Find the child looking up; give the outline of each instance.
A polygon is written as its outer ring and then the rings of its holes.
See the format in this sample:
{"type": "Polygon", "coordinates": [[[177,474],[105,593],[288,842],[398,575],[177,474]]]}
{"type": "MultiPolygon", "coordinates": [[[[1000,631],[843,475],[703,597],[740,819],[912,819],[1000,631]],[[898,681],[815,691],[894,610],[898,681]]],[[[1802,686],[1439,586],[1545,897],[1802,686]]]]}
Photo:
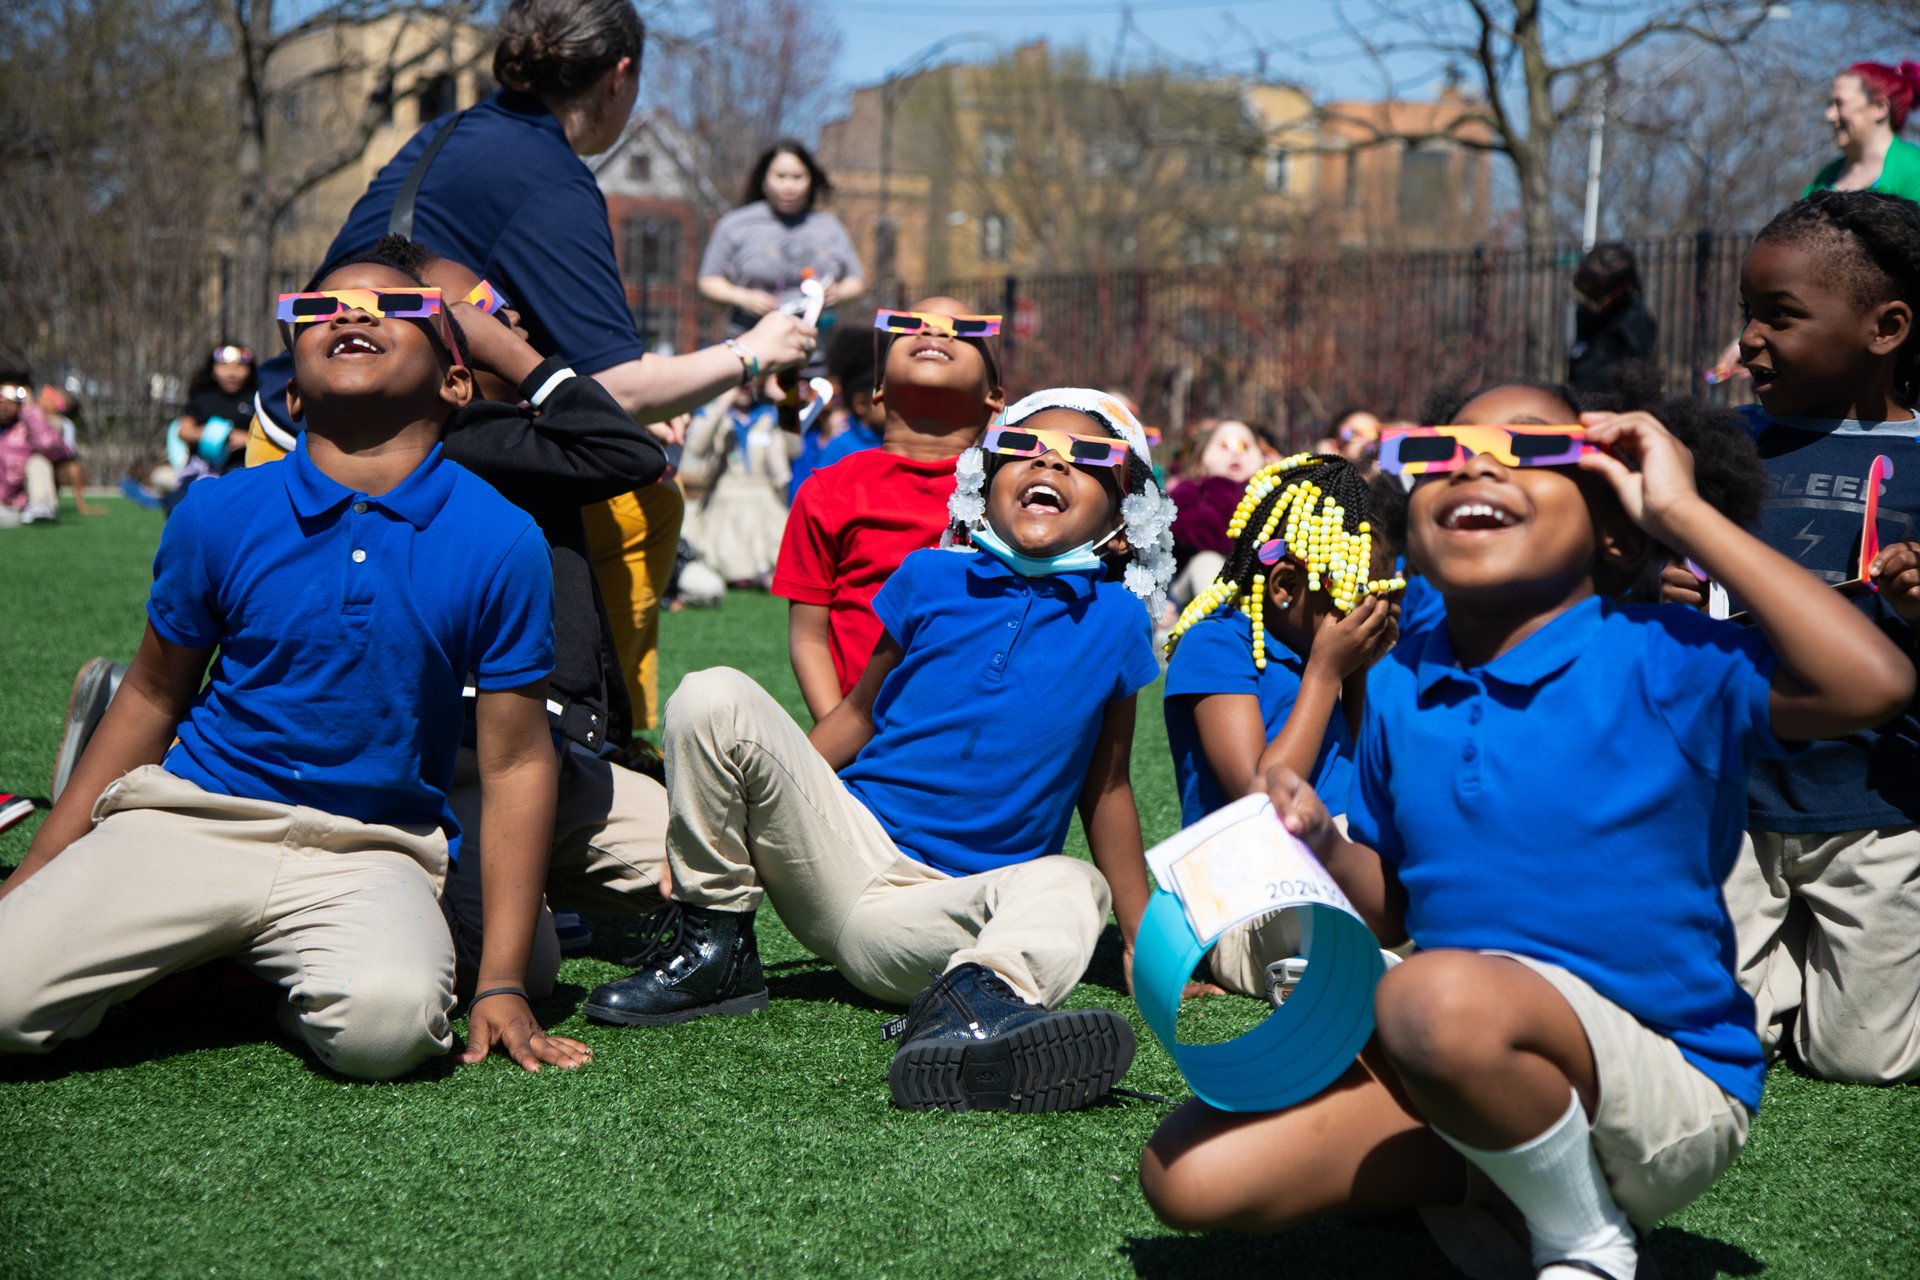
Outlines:
{"type": "MultiPolygon", "coordinates": [[[[1730,957],[1730,925],[1718,888],[1738,851],[1747,776],[1757,758],[1787,754],[1789,742],[1851,734],[1896,714],[1914,691],[1906,657],[1837,594],[1713,510],[1694,492],[1689,455],[1652,417],[1583,414],[1587,439],[1610,452],[1584,452],[1576,466],[1523,465],[1510,437],[1482,429],[1410,494],[1407,554],[1445,596],[1446,624],[1406,639],[1370,673],[1347,839],[1300,775],[1275,767],[1266,783],[1283,819],[1316,853],[1384,944],[1410,935],[1420,949],[1379,983],[1376,1036],[1338,1083],[1310,1101],[1270,1114],[1230,1114],[1190,1102],[1159,1128],[1141,1162],[1142,1187],[1162,1220],[1186,1229],[1280,1230],[1330,1214],[1461,1204],[1476,1172],[1520,1209],[1541,1280],[1632,1280],[1640,1273],[1635,1235],[1703,1193],[1738,1153],[1761,1095],[1764,1061],[1730,957]],[[1614,607],[1607,598],[1631,582],[1657,541],[1697,561],[1750,605],[1757,631],[1670,606],[1614,607]]],[[[1567,423],[1573,407],[1530,387],[1504,387],[1477,396],[1458,416],[1465,423],[1567,423]]]]}
{"type": "Polygon", "coordinates": [[[1157,596],[1170,574],[1170,505],[1153,490],[1144,432],[1115,402],[1088,390],[1032,395],[963,460],[952,515],[976,550],[922,550],[907,556],[873,602],[884,631],[858,686],[807,735],[750,679],[725,668],[689,675],[669,703],[664,737],[671,816],[666,840],[676,894],[637,973],[593,992],[585,1007],[598,1019],[648,1025],[767,1007],[752,919],[764,894],[799,940],[871,996],[913,1005],[901,1025],[889,1085],[902,1108],[1057,1110],[1083,1106],[1104,1094],[1130,1065],[1134,1039],[1125,1018],[1106,1010],[1051,1011],[1079,981],[1112,905],[1129,951],[1148,893],[1139,824],[1128,774],[1136,692],[1158,676],[1139,597],[1157,596]],[[1059,855],[1076,806],[1087,834],[1094,864],[1059,855]],[[1124,586],[1110,581],[1102,554],[1123,531],[1131,557],[1124,586]]]}
{"type": "MultiPolygon", "coordinates": [[[[1768,223],[1745,258],[1741,285],[1746,324],[1738,344],[1761,404],[1742,410],[1769,477],[1760,531],[1767,544],[1829,583],[1857,578],[1871,467],[1883,455],[1893,468],[1879,484],[1878,532],[1891,540],[1867,569],[1877,591],[1860,594],[1852,607],[1913,655],[1920,612],[1920,425],[1911,409],[1920,387],[1920,343],[1914,323],[1920,304],[1920,206],[1882,192],[1829,190],[1800,201],[1768,223]]],[[[1920,717],[1908,706],[1896,721],[1815,745],[1805,756],[1756,768],[1748,808],[1749,845],[1725,887],[1738,938],[1742,984],[1755,999],[1763,1043],[1772,1051],[1788,1040],[1809,1069],[1825,1078],[1880,1084],[1920,1077],[1920,829],[1920,717]]],[[[1668,571],[1669,598],[1697,603],[1701,585],[1684,571],[1668,571]]]]}
{"type": "MultiPolygon", "coordinates": [[[[1345,458],[1300,454],[1257,472],[1230,520],[1231,551],[1218,577],[1189,605],[1171,634],[1163,710],[1180,793],[1183,827],[1249,792],[1269,766],[1279,762],[1311,780],[1330,813],[1345,815],[1352,776],[1353,735],[1363,705],[1365,670],[1397,640],[1397,609],[1389,576],[1403,537],[1404,495],[1393,477],[1369,486],[1345,458]],[[1365,546],[1320,573],[1320,529],[1337,528],[1346,548],[1365,546]]],[[[1267,963],[1299,953],[1297,913],[1287,912],[1227,933],[1209,956],[1217,981],[1241,994],[1261,994],[1267,963]]]]}
{"type": "MultiPolygon", "coordinates": [[[[850,691],[859,679],[884,629],[871,601],[910,551],[935,546],[946,526],[956,461],[1005,404],[999,373],[984,338],[957,336],[952,325],[937,318],[912,335],[877,331],[881,380],[872,402],[886,417],[881,447],[852,453],[831,465],[824,459],[798,494],[789,514],[770,591],[790,600],[788,649],[801,692],[816,723],[850,691]]],[[[953,297],[930,297],[915,304],[915,312],[949,320],[968,311],[953,297]]]]}
{"type": "Polygon", "coordinates": [[[0,1052],[39,1052],[94,1029],[108,1008],[172,973],[227,955],[286,989],[281,1022],[332,1069],[361,1078],[393,1078],[450,1047],[455,953],[436,901],[461,833],[447,802],[461,735],[463,682],[475,682],[489,924],[464,1061],[479,1061],[498,1043],[526,1068],[586,1062],[585,1046],[541,1034],[523,992],[553,809],[556,762],[545,710],[552,657],[552,585],[545,544],[531,518],[442,454],[441,429],[473,391],[436,293],[392,266],[352,262],[329,273],[316,292],[281,299],[296,365],[288,406],[308,427],[288,459],[197,486],[166,525],[140,650],[63,794],[0,897],[0,1052]]]}

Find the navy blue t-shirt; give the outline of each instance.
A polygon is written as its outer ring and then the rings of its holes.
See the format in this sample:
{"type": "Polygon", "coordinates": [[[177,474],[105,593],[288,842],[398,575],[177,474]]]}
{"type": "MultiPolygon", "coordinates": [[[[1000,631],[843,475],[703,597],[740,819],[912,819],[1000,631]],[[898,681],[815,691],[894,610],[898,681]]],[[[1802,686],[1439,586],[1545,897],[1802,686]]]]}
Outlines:
{"type": "MultiPolygon", "coordinates": [[[[412,235],[441,255],[464,264],[501,290],[520,314],[531,343],[543,356],[563,352],[576,372],[589,375],[641,356],[644,350],[620,279],[605,199],[592,174],[569,147],[561,125],[538,99],[502,88],[467,111],[432,164],[416,200],[412,235]]],[[[445,117],[425,124],[382,169],[353,208],[328,251],[326,261],[369,247],[386,233],[395,200],[415,162],[445,124],[445,117]]]]}
{"type": "MultiPolygon", "coordinates": [[[[1253,663],[1251,619],[1237,609],[1227,606],[1189,627],[1175,648],[1167,669],[1163,708],[1181,801],[1183,827],[1239,797],[1226,796],[1209,764],[1198,733],[1191,698],[1183,695],[1246,694],[1259,699],[1266,739],[1271,742],[1283,728],[1299,694],[1306,664],[1269,632],[1265,640],[1266,667],[1263,672],[1253,663]]],[[[1353,742],[1344,709],[1337,699],[1311,776],[1314,790],[1333,816],[1347,812],[1352,778],[1353,742]]]]}
{"type": "MultiPolygon", "coordinates": [[[[1864,484],[1874,457],[1884,454],[1894,464],[1891,477],[1882,482],[1877,527],[1883,545],[1920,540],[1920,417],[1902,422],[1864,422],[1771,417],[1757,404],[1740,410],[1769,475],[1759,535],[1772,547],[1830,583],[1856,577],[1865,515],[1864,484]]],[[[1747,824],[1753,829],[1794,833],[1832,833],[1920,822],[1920,720],[1911,704],[1903,715],[1882,727],[1814,743],[1808,753],[1790,762],[1766,762],[1754,770],[1747,824]]],[[[1915,635],[1876,593],[1868,592],[1855,604],[1910,656],[1914,653],[1915,635]]]]}
{"type": "Polygon", "coordinates": [[[1562,966],[1677,1046],[1690,1063],[1750,1108],[1759,1106],[1764,1068],[1752,1001],[1735,981],[1736,941],[1720,887],[1740,850],[1749,774],[1756,760],[1789,754],[1770,729],[1771,676],[1777,661],[1764,635],[1678,605],[1618,608],[1591,596],[1482,668],[1461,669],[1445,626],[1402,641],[1370,672],[1349,817],[1351,839],[1377,850],[1408,892],[1407,929],[1421,949],[1504,950],[1562,966]]]}
{"type": "Polygon", "coordinates": [[[1060,853],[1109,704],[1132,695],[1159,677],[1142,602],[1119,583],[1100,582],[1093,571],[1027,579],[982,552],[923,549],[908,554],[873,600],[874,612],[905,654],[880,687],[873,709],[874,736],[840,775],[852,793],[874,813],[903,854],[956,876],[986,871],[1060,853]]]}
{"type": "Polygon", "coordinates": [[[515,689],[549,675],[553,664],[552,574],[546,541],[532,518],[443,454],[439,445],[404,482],[379,497],[351,491],[313,466],[304,436],[286,459],[196,483],[165,525],[147,615],[164,641],[191,648],[219,647],[206,687],[195,699],[163,767],[211,792],[307,806],[369,823],[442,827],[457,859],[459,828],[446,801],[463,727],[462,687],[471,673],[479,690],[515,689]]]}

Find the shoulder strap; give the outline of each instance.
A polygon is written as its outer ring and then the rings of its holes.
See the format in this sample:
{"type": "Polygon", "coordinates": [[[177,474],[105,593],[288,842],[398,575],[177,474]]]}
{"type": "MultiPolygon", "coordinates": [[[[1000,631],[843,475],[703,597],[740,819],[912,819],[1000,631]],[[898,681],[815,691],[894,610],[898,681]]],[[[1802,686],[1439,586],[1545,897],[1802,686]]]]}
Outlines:
{"type": "Polygon", "coordinates": [[[411,240],[416,198],[426,175],[434,160],[465,113],[461,111],[455,114],[440,130],[413,166],[395,200],[387,232],[411,240]]]}

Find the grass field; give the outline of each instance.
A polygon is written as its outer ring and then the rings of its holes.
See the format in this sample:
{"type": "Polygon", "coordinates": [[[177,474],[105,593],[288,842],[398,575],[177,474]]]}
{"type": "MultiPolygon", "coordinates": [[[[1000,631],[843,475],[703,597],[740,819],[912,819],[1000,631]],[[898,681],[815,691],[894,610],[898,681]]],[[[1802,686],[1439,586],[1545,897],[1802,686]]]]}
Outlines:
{"type": "MultiPolygon", "coordinates": [[[[1057,1117],[906,1115],[889,1107],[881,1009],[800,948],[767,910],[759,923],[774,1004],[768,1015],[649,1030],[597,1027],[577,1014],[586,992],[615,975],[632,934],[617,918],[594,918],[596,954],[567,964],[542,1018],[597,1050],[590,1069],[526,1075],[499,1056],[474,1069],[438,1068],[393,1085],[345,1083],[304,1058],[253,1011],[162,1019],[134,1012],[45,1058],[0,1060],[0,1277],[687,1276],[1263,1276],[1414,1280],[1455,1274],[1413,1222],[1325,1223],[1281,1237],[1178,1237],[1155,1224],[1134,1184],[1135,1159],[1165,1109],[1133,1100],[1057,1117]]],[[[1655,1252],[1666,1279],[1920,1276],[1920,1088],[1864,1089],[1815,1082],[1776,1068],[1748,1149],[1716,1188],[1654,1234],[1655,1252]]],[[[43,795],[72,675],[87,656],[132,657],[160,519],[113,500],[108,516],[1,532],[0,790],[43,795]]],[[[720,611],[669,615],[662,623],[663,687],[692,666],[732,664],[754,675],[792,709],[801,707],[785,658],[783,602],[735,593],[720,611]]],[[[1116,1007],[1134,1019],[1141,1048],[1127,1085],[1177,1098],[1187,1091],[1120,988],[1113,930],[1072,1003],[1116,1007]]],[[[1172,832],[1178,814],[1155,691],[1144,699],[1135,773],[1149,843],[1172,832]]],[[[1216,1034],[1257,1018],[1263,1005],[1221,998],[1188,1015],[1216,1034]]],[[[39,817],[0,836],[0,866],[17,865],[39,817]]]]}

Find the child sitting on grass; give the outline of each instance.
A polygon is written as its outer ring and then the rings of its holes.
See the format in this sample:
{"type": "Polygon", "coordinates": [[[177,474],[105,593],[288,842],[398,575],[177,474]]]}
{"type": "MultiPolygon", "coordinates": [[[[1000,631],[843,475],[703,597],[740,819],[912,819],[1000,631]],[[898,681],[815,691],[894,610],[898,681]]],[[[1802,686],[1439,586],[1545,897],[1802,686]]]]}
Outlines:
{"type": "MultiPolygon", "coordinates": [[[[1395,477],[1380,477],[1370,486],[1351,463],[1337,456],[1300,454],[1255,473],[1229,523],[1229,554],[1219,574],[1186,609],[1171,634],[1163,710],[1180,794],[1183,827],[1253,790],[1266,768],[1277,762],[1310,779],[1331,815],[1346,814],[1352,774],[1353,734],[1359,725],[1366,669],[1395,643],[1397,606],[1386,592],[1400,589],[1388,580],[1403,538],[1405,497],[1395,477]]],[[[1262,994],[1267,964],[1299,952],[1298,915],[1283,912],[1225,934],[1209,956],[1216,981],[1240,994],[1262,994]]]]}
{"type": "Polygon", "coordinates": [[[951,319],[968,311],[956,298],[932,297],[916,302],[914,313],[929,317],[918,333],[880,331],[891,312],[877,318],[881,380],[872,403],[886,415],[882,446],[851,453],[836,462],[824,458],[798,494],[788,516],[771,591],[790,600],[788,648],[801,693],[816,723],[854,688],[884,630],[871,602],[909,552],[935,546],[945,527],[957,460],[1005,404],[998,371],[984,337],[958,337],[951,319]]]}
{"type": "MultiPolygon", "coordinates": [[[[1885,455],[1893,469],[1878,484],[1878,529],[1903,540],[1885,546],[1866,569],[1877,590],[1859,594],[1852,607],[1912,655],[1920,612],[1920,547],[1912,526],[1920,511],[1920,422],[1911,408],[1920,389],[1920,341],[1914,323],[1920,304],[1920,207],[1905,199],[1869,191],[1826,191],[1794,204],[1763,229],[1743,264],[1740,354],[1761,403],[1741,411],[1769,477],[1760,535],[1768,544],[1829,583],[1857,578],[1873,460],[1885,455]]],[[[1895,722],[1815,745],[1805,756],[1756,768],[1747,812],[1748,842],[1724,888],[1734,920],[1742,984],[1753,998],[1762,1041],[1770,1051],[1789,1048],[1817,1076],[1866,1084],[1920,1079],[1920,733],[1920,719],[1910,705],[1895,722]]],[[[1705,587],[1685,569],[1670,569],[1668,599],[1704,604],[1705,587]]]]}
{"type": "Polygon", "coordinates": [[[638,973],[594,991],[586,1007],[594,1017],[645,1026],[767,1007],[752,921],[764,893],[797,939],[870,995],[913,1005],[901,1023],[889,1086],[902,1108],[1058,1110],[1084,1106],[1106,1093],[1130,1065],[1134,1040],[1126,1018],[1107,1010],[1050,1011],[1075,987],[1113,906],[1128,950],[1148,896],[1141,836],[1128,772],[1137,692],[1158,676],[1139,597],[1157,599],[1171,575],[1170,506],[1153,488],[1144,433],[1119,404],[1090,390],[1031,395],[962,460],[951,514],[974,548],[911,553],[873,601],[884,631],[858,686],[808,735],[745,675],[722,668],[688,675],[668,705],[664,737],[671,816],[666,840],[676,896],[638,973]],[[1059,855],[1076,804],[1095,862],[1059,855]],[[1123,534],[1133,557],[1120,586],[1100,553],[1123,534]]]}
{"type": "MultiPolygon", "coordinates": [[[[1786,756],[1789,742],[1844,735],[1887,720],[1914,692],[1908,660],[1840,596],[1713,510],[1695,493],[1688,454],[1651,416],[1583,414],[1587,439],[1609,452],[1582,452],[1577,465],[1523,465],[1512,437],[1483,427],[1411,493],[1408,556],[1446,596],[1446,624],[1402,642],[1370,675],[1347,840],[1299,774],[1275,767],[1266,785],[1286,824],[1315,851],[1384,944],[1411,935],[1421,950],[1384,976],[1375,997],[1377,1033],[1347,1074],[1316,1098],[1274,1114],[1229,1114],[1192,1102],[1162,1125],[1141,1159],[1142,1188],[1161,1219],[1183,1229],[1281,1230],[1327,1215],[1458,1204],[1490,1182],[1524,1217],[1541,1280],[1632,1280],[1640,1271],[1636,1235],[1705,1192],[1738,1153],[1760,1099],[1764,1065],[1748,999],[1733,977],[1730,922],[1718,888],[1738,850],[1748,774],[1757,758],[1786,756]],[[1608,599],[1630,583],[1657,541],[1697,561],[1749,604],[1760,629],[1746,630],[1671,606],[1615,607],[1608,599]]],[[[1573,407],[1533,387],[1501,387],[1473,399],[1458,415],[1463,423],[1568,423],[1573,407]]]]}
{"type": "Polygon", "coordinates": [[[351,262],[328,274],[319,291],[281,299],[296,366],[288,407],[308,428],[287,460],[197,485],[169,522],[158,554],[145,634],[135,660],[60,800],[0,893],[0,1052],[39,1052],[95,1029],[108,1008],[172,973],[227,955],[286,990],[280,1021],[333,1070],[363,1079],[395,1078],[450,1047],[455,954],[436,900],[461,832],[447,804],[461,735],[461,685],[475,681],[489,921],[464,1061],[480,1061],[496,1043],[527,1069],[586,1062],[586,1046],[542,1034],[523,993],[554,806],[556,762],[545,709],[552,658],[552,583],[545,544],[532,519],[442,454],[442,427],[473,393],[437,294],[392,266],[351,262]]]}

